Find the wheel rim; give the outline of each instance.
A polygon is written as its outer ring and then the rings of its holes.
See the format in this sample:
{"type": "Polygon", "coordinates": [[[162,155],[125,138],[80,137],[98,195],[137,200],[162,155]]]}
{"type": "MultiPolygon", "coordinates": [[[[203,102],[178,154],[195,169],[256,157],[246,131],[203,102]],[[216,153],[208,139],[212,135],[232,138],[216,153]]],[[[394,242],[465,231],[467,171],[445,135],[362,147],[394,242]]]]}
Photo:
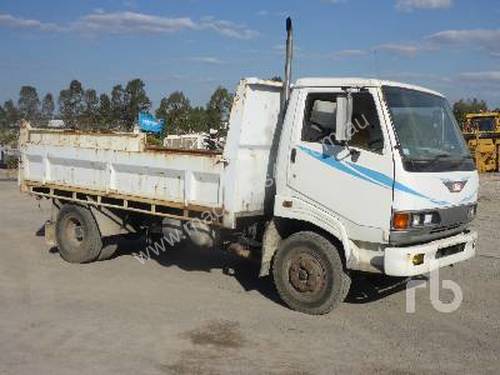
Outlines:
{"type": "Polygon", "coordinates": [[[325,279],[326,274],[324,268],[318,259],[313,256],[313,255],[305,253],[300,253],[292,258],[289,264],[288,271],[290,284],[297,293],[315,295],[319,293],[324,289],[326,284],[325,279]]]}
{"type": "Polygon", "coordinates": [[[74,217],[69,217],[66,222],[65,226],[64,231],[65,236],[73,246],[79,247],[84,242],[85,238],[85,232],[83,226],[81,222],[78,218],[74,217]]]}

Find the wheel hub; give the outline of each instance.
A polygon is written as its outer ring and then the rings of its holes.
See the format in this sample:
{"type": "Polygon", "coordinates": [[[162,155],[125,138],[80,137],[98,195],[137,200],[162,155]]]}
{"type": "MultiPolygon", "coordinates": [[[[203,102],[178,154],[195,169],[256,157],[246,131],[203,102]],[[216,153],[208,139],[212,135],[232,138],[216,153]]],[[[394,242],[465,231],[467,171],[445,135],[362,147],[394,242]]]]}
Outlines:
{"type": "Polygon", "coordinates": [[[67,237],[74,245],[79,246],[84,240],[84,231],[81,223],[77,218],[71,217],[67,222],[66,228],[65,229],[65,233],[67,237]]]}
{"type": "Polygon", "coordinates": [[[315,293],[322,289],[324,285],[324,273],[323,268],[317,259],[310,255],[306,254],[301,254],[293,259],[290,265],[289,272],[289,277],[291,285],[299,292],[304,293],[315,293]]]}

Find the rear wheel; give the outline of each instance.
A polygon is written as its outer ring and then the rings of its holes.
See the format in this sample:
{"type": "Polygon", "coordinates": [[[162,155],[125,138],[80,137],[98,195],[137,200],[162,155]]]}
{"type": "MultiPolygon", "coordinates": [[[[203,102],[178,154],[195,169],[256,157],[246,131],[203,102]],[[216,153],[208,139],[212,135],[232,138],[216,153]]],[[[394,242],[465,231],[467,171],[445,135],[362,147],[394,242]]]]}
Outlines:
{"type": "Polygon", "coordinates": [[[294,310],[313,315],[327,314],[345,299],[350,287],[350,277],[346,274],[338,249],[328,240],[315,232],[299,232],[284,240],[277,251],[273,264],[273,275],[275,284],[279,294],[285,303],[294,310]]]}
{"type": "Polygon", "coordinates": [[[98,226],[91,212],[86,208],[79,206],[70,204],[66,204],[60,210],[57,218],[56,227],[56,235],[59,252],[62,258],[68,262],[73,263],[86,263],[94,261],[98,258],[103,248],[103,244],[98,226]]]}

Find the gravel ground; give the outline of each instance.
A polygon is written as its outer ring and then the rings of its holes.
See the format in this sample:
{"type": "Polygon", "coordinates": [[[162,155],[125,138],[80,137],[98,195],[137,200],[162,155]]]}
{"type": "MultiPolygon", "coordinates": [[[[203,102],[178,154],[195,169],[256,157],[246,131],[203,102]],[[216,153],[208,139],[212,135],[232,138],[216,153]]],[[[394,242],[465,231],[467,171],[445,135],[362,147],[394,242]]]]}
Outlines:
{"type": "MultiPolygon", "coordinates": [[[[142,265],[127,252],[109,261],[80,266],[67,264],[45,244],[40,230],[48,215],[47,206],[19,193],[16,184],[1,175],[0,184],[0,374],[220,374],[330,374],[334,373],[447,374],[500,374],[500,219],[500,174],[483,177],[479,216],[475,224],[480,233],[479,254],[475,259],[441,271],[441,278],[453,280],[463,288],[464,300],[458,311],[448,314],[436,312],[429,301],[429,289],[417,289],[416,314],[406,314],[405,280],[357,274],[347,302],[329,316],[312,317],[291,311],[279,302],[269,279],[256,279],[254,266],[227,258],[223,255],[188,248],[172,250],[166,255],[142,265]],[[230,277],[221,270],[230,262],[236,273],[230,277]]],[[[446,300],[451,297],[443,290],[441,299],[446,300]]]]}

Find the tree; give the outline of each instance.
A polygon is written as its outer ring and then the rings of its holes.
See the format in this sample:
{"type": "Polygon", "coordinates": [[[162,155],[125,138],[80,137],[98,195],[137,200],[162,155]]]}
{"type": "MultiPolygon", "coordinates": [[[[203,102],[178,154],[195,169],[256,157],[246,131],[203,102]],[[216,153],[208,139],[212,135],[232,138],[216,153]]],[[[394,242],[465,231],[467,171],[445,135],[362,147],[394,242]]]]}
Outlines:
{"type": "Polygon", "coordinates": [[[113,119],[111,101],[107,94],[103,94],[99,97],[98,118],[98,123],[100,128],[105,129],[109,129],[112,123],[113,119]]]}
{"type": "Polygon", "coordinates": [[[60,93],[58,101],[59,107],[59,111],[67,127],[75,128],[79,127],[79,122],[81,119],[84,109],[84,104],[83,100],[84,92],[82,84],[78,80],[73,80],[70,84],[68,89],[63,89],[60,93]]]}
{"type": "Polygon", "coordinates": [[[87,129],[91,128],[96,127],[97,123],[98,113],[98,108],[99,102],[96,91],[93,89],[89,89],[85,91],[83,98],[84,106],[83,115],[82,126],[87,129]]]}
{"type": "Polygon", "coordinates": [[[168,131],[172,134],[185,134],[190,131],[189,120],[191,109],[191,105],[189,100],[181,91],[176,91],[167,98],[162,99],[159,107],[156,112],[156,117],[164,120],[166,125],[164,131],[168,131]]]}
{"type": "Polygon", "coordinates": [[[2,106],[0,106],[0,130],[3,129],[5,129],[7,127],[6,114],[6,113],[2,106]]]}
{"type": "Polygon", "coordinates": [[[42,106],[41,115],[42,119],[48,121],[52,120],[54,115],[55,107],[53,96],[51,93],[47,93],[43,99],[42,102],[42,106]]]}
{"type": "Polygon", "coordinates": [[[4,103],[3,109],[5,113],[5,117],[6,125],[9,128],[14,128],[17,123],[20,120],[20,116],[18,111],[13,101],[9,100],[4,103]]]}
{"type": "Polygon", "coordinates": [[[453,105],[453,112],[462,129],[464,125],[466,120],[466,115],[470,113],[477,113],[487,111],[488,109],[486,102],[483,100],[479,100],[476,98],[472,98],[474,99],[469,99],[465,100],[461,99],[453,105]]]}
{"type": "Polygon", "coordinates": [[[111,104],[112,122],[112,126],[122,129],[125,127],[126,115],[126,110],[125,91],[121,85],[117,85],[113,87],[111,94],[111,104]]]}
{"type": "Polygon", "coordinates": [[[204,107],[196,107],[192,108],[189,114],[189,120],[188,120],[191,131],[196,132],[208,132],[209,130],[207,112],[204,107]]]}
{"type": "Polygon", "coordinates": [[[149,110],[151,106],[151,102],[147,95],[145,90],[145,86],[144,82],[140,79],[135,79],[128,82],[125,89],[125,125],[127,130],[132,130],[135,122],[138,117],[139,112],[145,111],[149,110]]]}
{"type": "Polygon", "coordinates": [[[220,86],[216,90],[211,97],[209,102],[207,105],[207,117],[209,126],[214,129],[224,132],[226,130],[232,103],[233,97],[228,91],[228,90],[220,86]]]}
{"type": "Polygon", "coordinates": [[[39,120],[40,114],[40,102],[36,88],[29,86],[22,86],[19,94],[18,105],[18,110],[21,116],[26,120],[31,122],[35,122],[39,120]]]}

